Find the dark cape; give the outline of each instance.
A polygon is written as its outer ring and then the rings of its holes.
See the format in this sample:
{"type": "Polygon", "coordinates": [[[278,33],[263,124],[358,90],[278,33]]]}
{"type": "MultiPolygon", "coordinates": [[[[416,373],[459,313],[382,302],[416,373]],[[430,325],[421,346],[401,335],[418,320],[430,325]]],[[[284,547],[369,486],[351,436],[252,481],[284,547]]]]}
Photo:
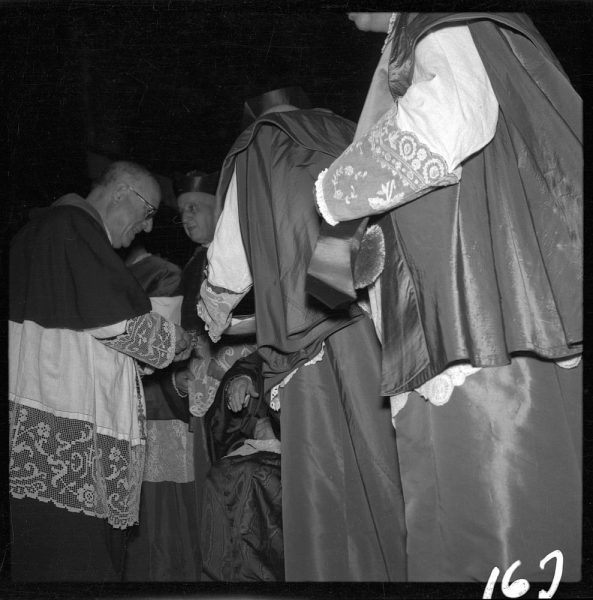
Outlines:
{"type": "Polygon", "coordinates": [[[90,204],[78,196],[69,194],[27,223],[13,238],[10,251],[9,318],[18,324],[28,319],[46,328],[63,328],[77,330],[106,326],[148,313],[151,307],[148,297],[111,246],[100,217],[90,204]]]}
{"type": "Polygon", "coordinates": [[[257,343],[264,360],[265,389],[278,383],[286,374],[318,353],[325,338],[351,321],[351,310],[332,311],[305,293],[304,284],[306,269],[319,229],[319,219],[313,203],[314,183],[319,172],[330,165],[352,138],[354,127],[352,123],[326,110],[314,109],[269,114],[259,119],[241,134],[229,152],[222,168],[217,196],[223,198],[235,168],[237,175],[241,234],[254,281],[255,311],[257,315],[257,343]]]}
{"type": "MultiPolygon", "coordinates": [[[[582,126],[581,101],[548,48],[527,18],[520,14],[481,16],[477,13],[467,22],[499,103],[499,117],[494,139],[482,150],[464,162],[461,183],[432,192],[379,218],[388,245],[397,250],[390,252],[382,279],[382,318],[391,325],[383,331],[383,391],[386,395],[417,387],[456,361],[468,360],[476,367],[507,365],[513,354],[528,353],[547,359],[558,359],[582,352],[582,303],[575,298],[575,286],[582,286],[582,126]]],[[[467,21],[468,15],[421,15],[403,18],[390,62],[390,83],[393,94],[405,94],[413,66],[406,57],[424,32],[443,23],[467,21]],[[404,47],[403,58],[396,53],[404,47]]]]}
{"type": "Polygon", "coordinates": [[[403,506],[394,434],[379,392],[379,350],[370,322],[354,304],[339,311],[328,309],[305,292],[306,268],[318,236],[320,221],[314,203],[314,184],[319,172],[329,166],[351,141],[355,125],[325,110],[299,110],[270,114],[259,119],[239,137],[223,166],[217,195],[223,198],[235,168],[237,177],[238,207],[242,238],[253,277],[258,350],[263,359],[264,386],[266,393],[297,367],[296,373],[281,391],[283,527],[285,571],[286,580],[404,580],[406,571],[404,543],[403,506]],[[313,364],[303,365],[316,356],[319,360],[313,364]]]}

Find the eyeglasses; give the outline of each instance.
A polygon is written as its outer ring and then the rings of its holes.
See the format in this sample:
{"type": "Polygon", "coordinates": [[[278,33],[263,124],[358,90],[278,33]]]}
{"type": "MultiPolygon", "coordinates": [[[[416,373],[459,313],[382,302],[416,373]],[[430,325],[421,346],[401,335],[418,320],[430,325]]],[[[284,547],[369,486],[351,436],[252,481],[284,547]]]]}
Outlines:
{"type": "Polygon", "coordinates": [[[130,186],[127,187],[140,198],[144,203],[146,207],[146,213],[144,219],[147,220],[153,217],[157,213],[157,208],[151,204],[139,193],[135,189],[130,186]]]}

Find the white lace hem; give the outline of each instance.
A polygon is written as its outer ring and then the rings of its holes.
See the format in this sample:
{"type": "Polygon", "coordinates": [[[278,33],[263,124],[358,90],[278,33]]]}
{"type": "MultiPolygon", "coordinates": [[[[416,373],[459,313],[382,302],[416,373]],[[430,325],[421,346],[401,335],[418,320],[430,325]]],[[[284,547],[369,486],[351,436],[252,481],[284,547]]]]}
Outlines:
{"type": "Polygon", "coordinates": [[[333,226],[337,225],[339,222],[332,217],[324,197],[323,190],[323,181],[328,169],[324,169],[318,176],[315,184],[316,196],[316,200],[319,211],[324,220],[329,224],[333,226]]]}
{"type": "MultiPolygon", "coordinates": [[[[481,367],[474,367],[470,364],[461,364],[450,367],[441,373],[417,388],[415,391],[424,398],[436,406],[442,406],[448,402],[453,392],[454,388],[463,385],[467,377],[481,370],[481,367]]],[[[405,406],[410,392],[405,392],[390,397],[392,422],[394,427],[396,427],[396,418],[401,409],[405,406]]]]}
{"type": "Polygon", "coordinates": [[[114,527],[123,529],[138,523],[141,484],[145,453],[145,444],[132,445],[129,441],[99,434],[93,423],[58,417],[49,413],[10,401],[10,460],[9,464],[10,494],[16,498],[32,498],[67,510],[105,519],[114,527]]]}
{"type": "MultiPolygon", "coordinates": [[[[455,387],[462,386],[467,377],[482,369],[479,367],[474,367],[467,363],[452,366],[414,390],[424,398],[436,406],[441,406],[447,403],[451,396],[455,387]]],[[[392,423],[395,428],[397,414],[402,410],[406,403],[410,392],[404,392],[390,397],[392,423]]],[[[577,367],[581,360],[581,355],[574,357],[555,361],[558,366],[566,369],[577,367]]]]}
{"type": "MultiPolygon", "coordinates": [[[[270,407],[275,411],[280,410],[280,401],[279,390],[287,385],[292,378],[301,367],[298,367],[290,372],[280,383],[273,387],[270,393],[270,407]]],[[[323,342],[320,352],[302,366],[305,367],[317,363],[323,359],[324,355],[325,344],[323,342]]]]}

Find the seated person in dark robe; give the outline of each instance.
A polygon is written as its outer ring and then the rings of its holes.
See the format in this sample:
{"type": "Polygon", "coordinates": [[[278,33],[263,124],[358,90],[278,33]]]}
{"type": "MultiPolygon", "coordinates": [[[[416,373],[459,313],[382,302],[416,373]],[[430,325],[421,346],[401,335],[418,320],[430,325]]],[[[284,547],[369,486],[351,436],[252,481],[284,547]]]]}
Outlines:
{"type": "Polygon", "coordinates": [[[203,561],[202,579],[222,581],[284,581],[284,558],[282,528],[282,505],[280,463],[280,414],[270,409],[263,392],[262,357],[256,352],[246,358],[238,360],[224,377],[218,389],[216,397],[205,418],[210,437],[210,456],[213,464],[204,486],[201,538],[203,561]]]}

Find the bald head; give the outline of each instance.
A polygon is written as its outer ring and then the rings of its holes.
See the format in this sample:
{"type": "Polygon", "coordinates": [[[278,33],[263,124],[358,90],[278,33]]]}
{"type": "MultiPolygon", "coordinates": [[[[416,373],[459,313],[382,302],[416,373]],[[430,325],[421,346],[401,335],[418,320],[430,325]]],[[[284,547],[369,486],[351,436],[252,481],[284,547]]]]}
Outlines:
{"type": "Polygon", "coordinates": [[[152,188],[160,203],[160,186],[152,174],[144,167],[136,163],[128,161],[116,161],[109,166],[95,183],[94,188],[107,188],[115,186],[121,183],[145,188],[146,184],[152,188]]]}
{"type": "Polygon", "coordinates": [[[98,211],[108,232],[113,248],[128,247],[139,232],[144,231],[149,232],[152,228],[152,218],[159,206],[161,197],[160,186],[152,174],[142,166],[132,162],[124,161],[118,161],[111,164],[95,184],[87,199],[98,211]]]}

